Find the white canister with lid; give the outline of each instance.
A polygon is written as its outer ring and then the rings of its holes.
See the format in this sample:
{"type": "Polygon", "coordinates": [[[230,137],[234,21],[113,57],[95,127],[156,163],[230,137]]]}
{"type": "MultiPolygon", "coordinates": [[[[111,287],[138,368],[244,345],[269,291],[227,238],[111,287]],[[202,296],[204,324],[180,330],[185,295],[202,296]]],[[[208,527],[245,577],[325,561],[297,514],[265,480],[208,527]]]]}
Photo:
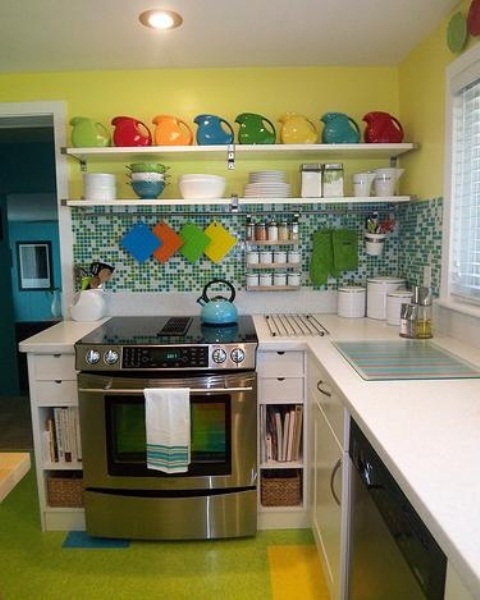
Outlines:
{"type": "Polygon", "coordinates": [[[402,304],[406,304],[410,303],[414,292],[404,289],[397,289],[387,293],[386,316],[387,323],[391,325],[400,325],[401,309],[402,304]]]}
{"type": "Polygon", "coordinates": [[[352,285],[350,286],[345,286],[338,288],[337,297],[337,313],[339,317],[354,318],[360,318],[365,317],[366,303],[366,291],[365,287],[352,285]]]}
{"type": "Polygon", "coordinates": [[[386,316],[387,294],[392,291],[404,286],[406,282],[405,279],[399,278],[392,276],[384,276],[384,277],[367,278],[367,317],[380,320],[386,320],[386,316]]]}

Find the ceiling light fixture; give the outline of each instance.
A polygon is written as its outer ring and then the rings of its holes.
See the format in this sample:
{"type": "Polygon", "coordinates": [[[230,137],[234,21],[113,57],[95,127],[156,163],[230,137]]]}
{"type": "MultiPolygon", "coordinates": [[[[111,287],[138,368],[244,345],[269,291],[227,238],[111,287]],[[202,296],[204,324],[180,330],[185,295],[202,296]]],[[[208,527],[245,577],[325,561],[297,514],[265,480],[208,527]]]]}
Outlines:
{"type": "Polygon", "coordinates": [[[179,27],[183,21],[182,17],[176,12],[165,10],[149,10],[140,14],[139,17],[140,22],[144,25],[151,28],[164,30],[179,27]]]}

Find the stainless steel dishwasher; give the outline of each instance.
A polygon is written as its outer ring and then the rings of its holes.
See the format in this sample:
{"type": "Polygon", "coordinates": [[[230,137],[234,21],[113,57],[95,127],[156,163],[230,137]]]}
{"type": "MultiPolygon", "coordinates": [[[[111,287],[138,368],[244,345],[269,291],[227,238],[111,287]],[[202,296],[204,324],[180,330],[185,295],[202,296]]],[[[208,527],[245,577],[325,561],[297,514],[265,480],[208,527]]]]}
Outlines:
{"type": "Polygon", "coordinates": [[[350,549],[349,600],[443,600],[444,595],[446,568],[446,557],[394,479],[356,423],[352,419],[350,434],[350,456],[352,464],[351,544],[350,549]]]}

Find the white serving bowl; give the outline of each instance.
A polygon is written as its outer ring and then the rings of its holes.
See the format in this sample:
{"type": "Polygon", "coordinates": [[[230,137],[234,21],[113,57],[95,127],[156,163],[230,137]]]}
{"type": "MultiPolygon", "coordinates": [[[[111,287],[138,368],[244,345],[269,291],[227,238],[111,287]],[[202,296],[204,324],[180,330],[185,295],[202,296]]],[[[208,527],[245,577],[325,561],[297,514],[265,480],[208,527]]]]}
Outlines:
{"type": "Polygon", "coordinates": [[[225,178],[216,176],[207,176],[198,175],[194,176],[182,176],[179,180],[179,188],[183,199],[207,199],[222,198],[226,188],[226,182],[225,178]]]}

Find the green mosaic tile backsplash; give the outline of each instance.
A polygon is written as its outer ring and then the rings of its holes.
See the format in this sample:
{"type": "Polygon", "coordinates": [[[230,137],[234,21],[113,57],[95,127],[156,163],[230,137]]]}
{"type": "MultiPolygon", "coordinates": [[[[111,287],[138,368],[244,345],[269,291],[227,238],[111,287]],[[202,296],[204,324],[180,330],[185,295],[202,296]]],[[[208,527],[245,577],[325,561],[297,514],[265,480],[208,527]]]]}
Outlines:
{"type": "Polygon", "coordinates": [[[108,285],[109,291],[162,292],[200,291],[209,280],[215,277],[227,279],[239,290],[245,290],[245,232],[246,214],[250,213],[257,218],[274,214],[280,221],[283,215],[290,217],[296,212],[300,212],[300,244],[302,260],[302,286],[316,290],[335,289],[340,285],[365,282],[368,277],[383,275],[395,275],[406,277],[409,283],[420,283],[423,276],[423,266],[428,263],[432,266],[434,292],[438,293],[441,256],[441,229],[442,199],[436,199],[429,201],[418,201],[400,205],[391,211],[380,205],[350,206],[339,204],[320,207],[316,204],[297,206],[285,205],[242,206],[240,213],[229,213],[224,206],[141,207],[138,211],[133,208],[99,207],[91,209],[73,209],[72,220],[74,239],[74,263],[87,269],[92,260],[100,260],[115,266],[116,270],[108,285]],[[165,264],[151,257],[141,264],[120,246],[120,239],[140,220],[150,228],[163,219],[178,233],[186,222],[193,222],[202,230],[215,219],[239,240],[235,247],[217,265],[204,256],[192,264],[177,251],[165,264]],[[309,277],[309,263],[312,250],[312,235],[316,230],[337,228],[353,230],[358,234],[358,268],[354,271],[343,272],[339,279],[329,278],[326,285],[319,287],[312,284],[309,277]],[[396,224],[394,232],[388,234],[383,255],[379,257],[367,256],[363,239],[364,224],[367,216],[372,210],[378,210],[381,221],[394,214],[396,224]]]}

